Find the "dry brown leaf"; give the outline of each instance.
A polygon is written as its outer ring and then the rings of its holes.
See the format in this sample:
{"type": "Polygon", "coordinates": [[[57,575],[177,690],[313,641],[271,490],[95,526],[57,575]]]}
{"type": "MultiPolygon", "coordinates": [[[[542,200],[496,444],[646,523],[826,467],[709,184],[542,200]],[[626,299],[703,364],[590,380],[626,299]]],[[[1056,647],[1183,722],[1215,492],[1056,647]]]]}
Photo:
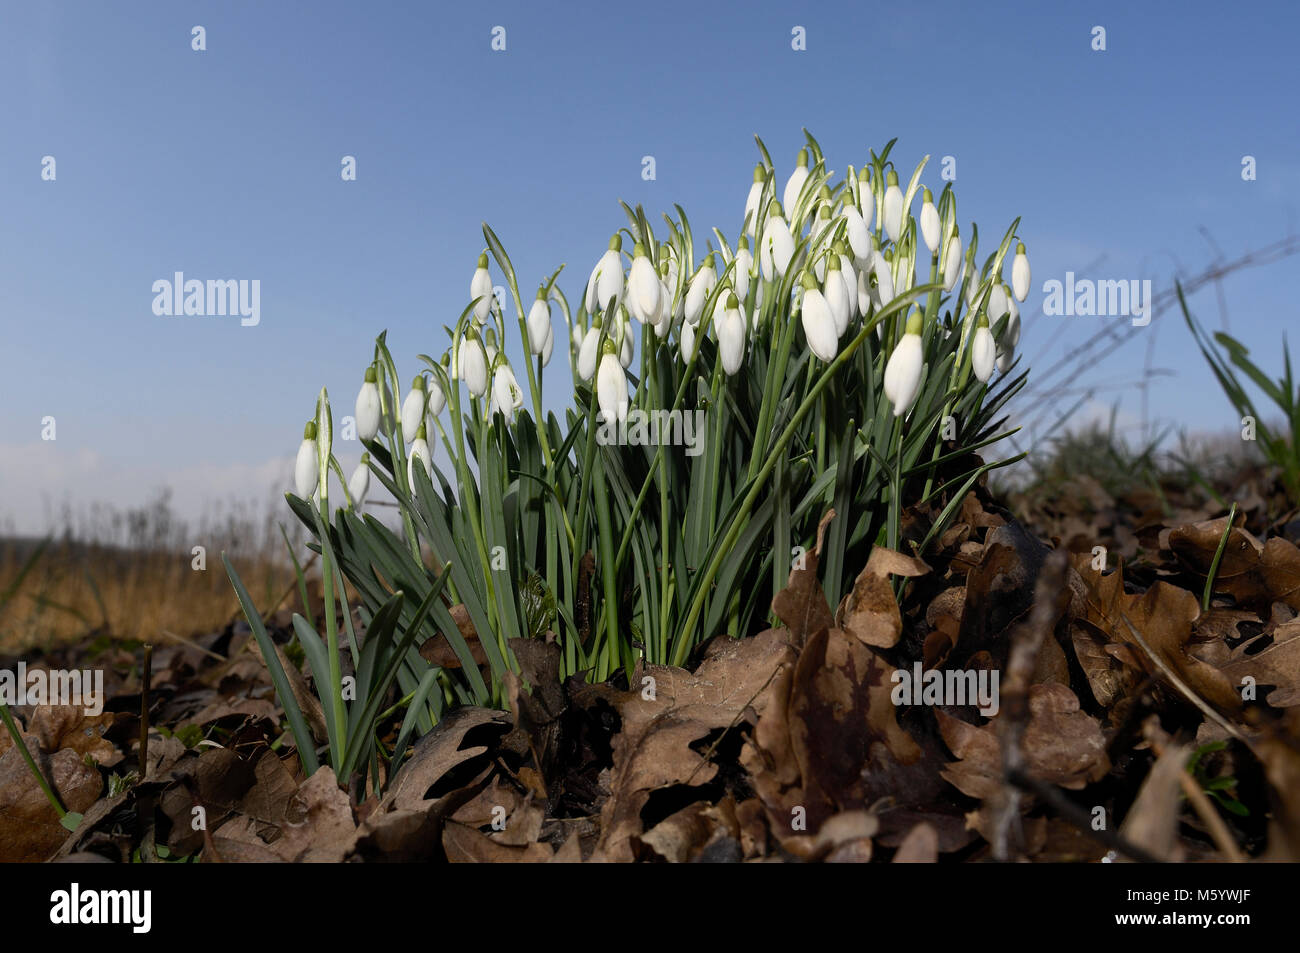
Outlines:
{"type": "MultiPolygon", "coordinates": [[[[17,747],[12,745],[0,756],[0,862],[39,862],[47,859],[69,838],[69,831],[60,824],[60,818],[37,783],[17,747]]],[[[98,770],[85,764],[81,757],[71,749],[64,749],[47,756],[40,756],[36,735],[23,734],[24,741],[66,810],[73,812],[86,812],[97,799],[102,789],[102,781],[98,770]]]]}
{"type": "MultiPolygon", "coordinates": [[[[1279,537],[1270,538],[1262,545],[1244,529],[1233,526],[1214,578],[1214,591],[1230,593],[1239,604],[1265,612],[1274,601],[1284,602],[1293,609],[1300,610],[1300,550],[1292,543],[1279,537]]],[[[1170,532],[1169,545],[1180,562],[1204,578],[1208,573],[1228,524],[1224,517],[1177,528],[1170,532]]]]}
{"type": "Polygon", "coordinates": [[[841,627],[866,644],[881,648],[890,648],[897,644],[902,631],[902,619],[890,580],[892,576],[917,577],[930,573],[930,568],[923,560],[880,546],[874,546],[866,565],[855,581],[853,589],[844,599],[841,627]]]}

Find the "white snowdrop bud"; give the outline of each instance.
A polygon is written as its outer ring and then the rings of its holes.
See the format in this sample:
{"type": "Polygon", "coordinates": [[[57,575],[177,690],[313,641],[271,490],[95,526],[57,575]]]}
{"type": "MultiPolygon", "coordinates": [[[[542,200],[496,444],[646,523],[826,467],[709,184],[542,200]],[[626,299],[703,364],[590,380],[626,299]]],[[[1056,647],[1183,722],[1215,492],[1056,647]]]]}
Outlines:
{"type": "Polygon", "coordinates": [[[866,229],[870,229],[875,209],[874,195],[870,183],[870,167],[864,167],[858,171],[858,188],[859,196],[858,207],[866,229]]]}
{"type": "Polygon", "coordinates": [[[746,330],[746,322],[739,309],[739,301],[734,293],[728,294],[724,313],[718,325],[717,333],[719,354],[724,371],[728,376],[734,375],[740,367],[744,357],[747,337],[746,330]]]}
{"type": "Polygon", "coordinates": [[[474,317],[480,324],[487,318],[493,303],[493,293],[491,279],[488,270],[488,257],[485,251],[478,256],[477,266],[472,277],[470,288],[471,300],[479,299],[474,306],[474,317]]]}
{"type": "Polygon", "coordinates": [[[457,371],[460,379],[464,381],[472,397],[480,397],[486,392],[488,384],[486,353],[476,334],[470,329],[462,339],[458,350],[457,371]]]}
{"type": "MultiPolygon", "coordinates": [[[[432,417],[437,417],[446,405],[446,396],[438,379],[435,375],[428,383],[428,391],[427,414],[432,417]]],[[[446,369],[449,364],[449,359],[445,354],[441,365],[446,369]]]]}
{"type": "Polygon", "coordinates": [[[763,166],[760,164],[755,166],[752,182],[745,205],[745,212],[746,222],[744,231],[751,239],[755,236],[758,223],[761,199],[766,180],[766,172],[763,166]]]}
{"type": "Polygon", "coordinates": [[[1003,284],[995,280],[988,298],[987,313],[991,323],[995,323],[1005,315],[1009,313],[1008,297],[1003,284]]]}
{"type": "Polygon", "coordinates": [[[902,234],[904,221],[903,195],[898,183],[899,179],[896,171],[892,169],[887,174],[887,187],[884,195],[882,224],[886,234],[889,239],[896,242],[902,234]]]}
{"type": "Polygon", "coordinates": [[[873,273],[876,279],[876,303],[878,308],[883,308],[891,302],[895,295],[891,263],[888,256],[884,253],[877,252],[874,257],[873,273]]]}
{"type": "Polygon", "coordinates": [[[600,411],[604,421],[608,422],[625,420],[628,412],[628,394],[626,374],[614,352],[614,347],[608,343],[600,361],[597,382],[597,395],[600,411]]]}
{"type": "Polygon", "coordinates": [[[990,330],[987,315],[981,315],[973,338],[971,355],[973,372],[981,382],[986,383],[992,375],[997,354],[996,344],[990,330]]]}
{"type": "Polygon", "coordinates": [[[894,416],[900,416],[908,411],[918,396],[924,367],[922,342],[920,336],[922,328],[922,317],[914,307],[909,316],[904,335],[892,353],[885,370],[883,388],[885,396],[894,406],[894,416]]]}
{"type": "Polygon", "coordinates": [[[683,362],[688,364],[694,358],[696,343],[695,330],[695,326],[685,322],[681,327],[680,334],[680,352],[683,362]]]}
{"type": "Polygon", "coordinates": [[[590,380],[595,372],[599,356],[598,347],[601,329],[601,325],[595,323],[587,331],[580,348],[577,361],[577,372],[580,379],[585,380],[590,380]]]}
{"type": "Polygon", "coordinates": [[[838,256],[832,255],[829,259],[824,285],[823,295],[829,308],[834,323],[837,339],[843,335],[848,326],[851,308],[841,272],[838,256]]]}
{"type": "Polygon", "coordinates": [[[853,260],[848,254],[848,250],[843,242],[837,241],[833,247],[833,253],[838,256],[840,264],[840,274],[844,285],[846,298],[849,305],[849,320],[858,316],[857,285],[857,273],[853,260]]]}
{"type": "Polygon", "coordinates": [[[659,311],[659,300],[662,288],[660,281],[642,243],[637,243],[634,248],[634,256],[628,280],[628,311],[642,324],[655,322],[659,311]]]}
{"type": "Polygon", "coordinates": [[[805,271],[802,279],[804,290],[801,312],[802,326],[810,349],[816,357],[829,364],[837,356],[839,334],[837,333],[835,319],[825,298],[817,287],[815,278],[811,272],[805,271]]]}
{"type": "Polygon", "coordinates": [[[964,261],[962,257],[962,245],[960,237],[955,230],[949,240],[945,254],[943,269],[943,278],[945,291],[951,292],[961,279],[964,261]]]}
{"type": "Polygon", "coordinates": [[[294,482],[296,495],[305,500],[311,500],[318,488],[320,472],[317,451],[317,427],[315,421],[308,421],[304,428],[304,436],[297,453],[294,470],[294,482]]]}
{"type": "Polygon", "coordinates": [[[536,298],[531,307],[527,317],[527,326],[530,352],[535,355],[542,353],[547,336],[551,333],[551,317],[549,301],[545,287],[539,287],[536,298]]]}
{"type": "Polygon", "coordinates": [[[933,201],[933,195],[926,187],[923,191],[923,203],[920,216],[920,229],[924,242],[932,254],[938,252],[941,233],[941,228],[939,216],[933,201]]]}
{"type": "Polygon", "coordinates": [[[422,467],[426,476],[430,476],[432,469],[431,453],[427,444],[426,428],[421,424],[411,447],[408,458],[408,485],[411,493],[415,495],[417,484],[414,470],[417,465],[422,467]]]}
{"type": "Polygon", "coordinates": [[[800,193],[808,177],[808,168],[809,156],[808,151],[805,147],[798,154],[796,167],[787,181],[782,198],[784,208],[790,210],[794,209],[800,193]]]}
{"type": "Polygon", "coordinates": [[[841,214],[846,222],[846,234],[856,262],[860,269],[864,269],[870,266],[871,247],[870,233],[862,214],[853,205],[846,205],[841,214]]]}
{"type": "Polygon", "coordinates": [[[717,280],[713,254],[710,253],[690,281],[686,297],[684,316],[686,322],[693,325],[698,324],[706,301],[716,284],[717,280]]]}
{"type": "Polygon", "coordinates": [[[1031,272],[1024,244],[1018,241],[1012,269],[1012,285],[1016,299],[1021,302],[1025,300],[1029,291],[1031,282],[1031,272]]]}
{"type": "Polygon", "coordinates": [[[417,430],[424,422],[428,396],[425,387],[425,382],[423,376],[419,375],[412,381],[412,387],[403,403],[401,411],[403,436],[404,442],[411,442],[415,437],[417,430]]]}
{"type": "Polygon", "coordinates": [[[761,270],[765,280],[770,281],[778,279],[784,275],[794,254],[795,246],[792,235],[783,215],[781,205],[774,201],[770,207],[769,215],[762,238],[762,245],[760,257],[761,270]]]}
{"type": "Polygon", "coordinates": [[[366,370],[363,384],[357,396],[355,408],[355,419],[358,437],[364,442],[375,439],[379,429],[381,412],[381,400],[377,385],[377,374],[373,365],[366,370]]]}
{"type": "Polygon", "coordinates": [[[361,460],[349,479],[348,484],[348,492],[354,508],[361,506],[368,492],[370,483],[369,454],[363,453],[361,460]]]}
{"type": "Polygon", "coordinates": [[[623,291],[623,277],[621,255],[621,235],[615,234],[611,239],[607,250],[598,261],[593,269],[587,285],[585,304],[588,314],[592,314],[607,307],[612,299],[620,298],[623,291]]]}

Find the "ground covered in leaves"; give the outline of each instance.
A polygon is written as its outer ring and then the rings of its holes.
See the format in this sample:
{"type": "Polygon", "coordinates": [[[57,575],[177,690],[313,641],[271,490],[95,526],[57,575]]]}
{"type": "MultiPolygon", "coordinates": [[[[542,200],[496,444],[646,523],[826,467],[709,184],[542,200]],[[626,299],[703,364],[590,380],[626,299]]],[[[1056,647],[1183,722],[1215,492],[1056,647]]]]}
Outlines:
{"type": "MultiPolygon", "coordinates": [[[[1067,493],[1012,501],[1021,522],[979,490],[964,498],[957,520],[931,549],[917,556],[877,548],[840,606],[829,606],[816,579],[816,550],[772,604],[781,625],[746,640],[713,639],[686,669],[648,666],[620,685],[558,680],[559,646],[539,640],[514,643],[522,674],[507,685],[508,710],[456,710],[419,743],[379,796],[348,794],[327,766],[304,778],[256,644],[242,623],[188,643],[154,647],[147,703],[151,727],[144,771],[140,770],[141,653],[135,645],[100,640],[25,661],[31,666],[104,669],[108,702],[103,715],[49,706],[16,708],[27,744],[68,809],[85,815],[74,833],[62,826],[6,733],[0,733],[0,859],[268,861],[899,861],[1300,860],[1300,523],[1267,521],[1277,509],[1268,484],[1235,489],[1243,504],[1231,529],[1219,504],[1157,487],[1116,498],[1086,478],[1067,493]],[[919,671],[999,673],[1000,700],[992,718],[970,704],[894,703],[895,674],[919,671]],[[1226,533],[1208,610],[1201,607],[1207,576],[1226,533]]],[[[276,629],[301,704],[322,741],[325,725],[308,683],[292,663],[291,626],[282,612],[276,629]]],[[[904,539],[923,539],[933,513],[911,510],[904,539]]]]}

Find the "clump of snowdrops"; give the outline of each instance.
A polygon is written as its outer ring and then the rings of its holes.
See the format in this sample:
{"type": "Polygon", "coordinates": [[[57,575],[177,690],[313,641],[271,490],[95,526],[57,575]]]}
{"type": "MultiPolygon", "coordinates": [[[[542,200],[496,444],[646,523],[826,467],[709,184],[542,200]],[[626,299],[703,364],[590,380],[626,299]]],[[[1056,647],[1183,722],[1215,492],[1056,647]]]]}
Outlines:
{"type": "MultiPolygon", "coordinates": [[[[300,617],[294,620],[332,724],[330,746],[346,746],[345,770],[375,761],[375,698],[397,694],[407,711],[402,736],[429,729],[449,704],[502,704],[502,678],[515,665],[512,639],[555,638],[562,652],[562,672],[602,680],[632,671],[637,662],[683,665],[702,642],[720,634],[742,637],[768,625],[771,599],[815,541],[820,520],[832,508],[818,571],[827,596],[836,605],[874,545],[921,551],[947,526],[966,492],[998,462],[977,456],[1005,435],[1001,410],[1025,379],[1012,373],[1030,267],[1014,222],[981,265],[976,226],[962,232],[950,183],[936,196],[921,184],[926,159],[903,181],[889,157],[894,143],[837,178],[810,135],[793,172],[782,182],[764,146],[732,240],[719,228],[697,237],[680,205],[656,227],[637,206],[596,261],[573,307],[552,273],[527,301],[506,250],[490,227],[446,350],[401,375],[381,334],[355,400],[355,422],[366,456],[347,480],[331,452],[332,413],[323,389],[301,445],[291,507],[316,536],[330,606],[337,599],[365,703],[339,701],[338,633],[328,610],[324,640],[300,617]],[[556,413],[542,407],[542,382],[556,352],[568,352],[573,403],[556,413]],[[395,528],[366,509],[372,479],[397,503],[395,528]],[[430,667],[416,648],[427,639],[445,639],[460,665],[430,667]],[[344,597],[344,579],[356,590],[367,627],[359,647],[344,597]],[[903,509],[920,503],[931,517],[904,539],[903,509]],[[493,296],[493,266],[511,295],[508,303],[493,296]],[[524,359],[512,366],[505,349],[513,336],[524,359]],[[328,492],[333,472],[343,499],[328,492]]],[[[296,705],[286,686],[279,694],[287,710],[296,705]]]]}

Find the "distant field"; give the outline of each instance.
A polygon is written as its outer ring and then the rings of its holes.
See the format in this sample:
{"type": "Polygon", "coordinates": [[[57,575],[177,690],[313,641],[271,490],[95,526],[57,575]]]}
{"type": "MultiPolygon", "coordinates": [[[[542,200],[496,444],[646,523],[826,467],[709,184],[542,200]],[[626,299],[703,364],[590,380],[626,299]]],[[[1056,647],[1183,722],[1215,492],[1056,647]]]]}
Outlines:
{"type": "MultiPolygon", "coordinates": [[[[278,526],[269,516],[259,521],[238,513],[193,529],[174,518],[165,496],[148,507],[123,513],[97,508],[90,517],[75,519],[66,513],[62,526],[48,538],[0,537],[0,654],[18,654],[36,648],[62,644],[95,633],[123,639],[166,640],[166,633],[186,637],[225,626],[239,610],[221,561],[221,551],[228,551],[259,605],[270,607],[282,597],[296,579],[278,526]],[[43,550],[22,579],[22,571],[43,544],[43,550]]],[[[292,534],[298,558],[305,560],[308,554],[292,534]]]]}

